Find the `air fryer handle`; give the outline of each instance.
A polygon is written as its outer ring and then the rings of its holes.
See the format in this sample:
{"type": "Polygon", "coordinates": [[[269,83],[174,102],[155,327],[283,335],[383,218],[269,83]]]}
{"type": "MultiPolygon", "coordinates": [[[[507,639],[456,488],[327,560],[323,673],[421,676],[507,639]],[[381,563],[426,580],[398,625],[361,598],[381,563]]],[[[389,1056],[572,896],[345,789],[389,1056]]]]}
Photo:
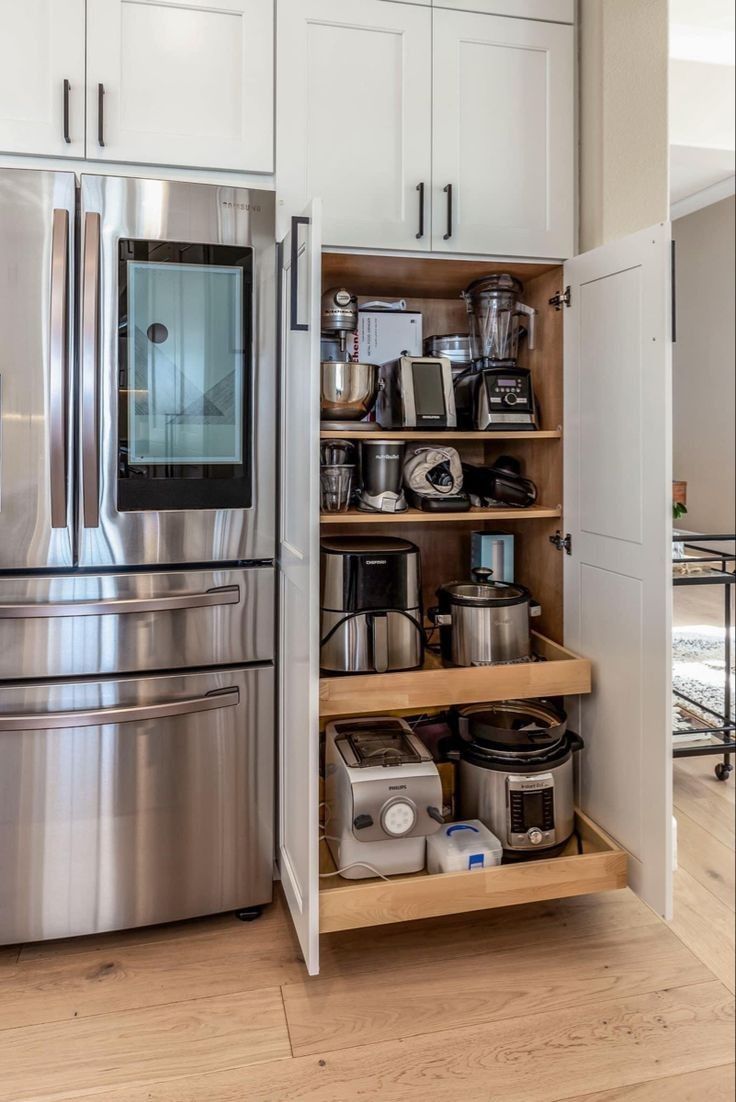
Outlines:
{"type": "Polygon", "coordinates": [[[383,673],[387,672],[389,664],[388,635],[388,615],[384,613],[372,613],[371,618],[371,631],[374,672],[383,673]]]}
{"type": "Polygon", "coordinates": [[[568,729],[566,733],[570,749],[574,752],[576,752],[584,748],[584,741],[580,735],[568,729]]]}

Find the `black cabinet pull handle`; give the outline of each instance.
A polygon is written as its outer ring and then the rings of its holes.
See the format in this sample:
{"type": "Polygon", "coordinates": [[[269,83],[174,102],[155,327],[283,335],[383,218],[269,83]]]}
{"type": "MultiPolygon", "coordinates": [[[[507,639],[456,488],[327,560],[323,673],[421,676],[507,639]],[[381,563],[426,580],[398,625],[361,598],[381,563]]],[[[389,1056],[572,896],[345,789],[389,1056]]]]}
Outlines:
{"type": "Polygon", "coordinates": [[[104,86],[102,83],[98,83],[98,144],[101,148],[105,146],[104,137],[104,86]]]}
{"type": "Polygon", "coordinates": [[[420,182],[417,186],[416,189],[419,194],[419,227],[416,236],[417,239],[421,239],[424,235],[424,214],[425,192],[425,186],[424,182],[420,182]]]}
{"type": "Polygon", "coordinates": [[[299,225],[309,225],[308,217],[291,217],[290,281],[290,331],[309,331],[309,323],[299,323],[298,318],[298,310],[299,298],[298,289],[299,225]]]}
{"type": "Polygon", "coordinates": [[[453,230],[453,184],[449,184],[444,187],[443,191],[447,196],[447,232],[443,235],[443,239],[447,240],[452,236],[453,230]]]}
{"type": "Polygon", "coordinates": [[[65,143],[71,144],[69,128],[69,105],[70,83],[68,79],[64,79],[63,84],[63,135],[65,143]]]}

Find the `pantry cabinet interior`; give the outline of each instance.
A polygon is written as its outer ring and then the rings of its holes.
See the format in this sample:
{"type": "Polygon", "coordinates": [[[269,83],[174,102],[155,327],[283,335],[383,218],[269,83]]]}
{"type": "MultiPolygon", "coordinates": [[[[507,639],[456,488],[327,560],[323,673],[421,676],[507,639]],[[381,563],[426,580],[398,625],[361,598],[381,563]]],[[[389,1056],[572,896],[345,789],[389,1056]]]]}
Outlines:
{"type": "Polygon", "coordinates": [[[574,252],[574,34],[572,26],[529,18],[498,17],[490,14],[373,0],[282,0],[278,10],[277,183],[285,215],[293,214],[314,194],[324,200],[326,246],[511,256],[566,258],[574,252]]]}
{"type": "MultiPolygon", "coordinates": [[[[409,539],[421,549],[424,609],[434,603],[438,584],[469,575],[471,530],[502,528],[515,536],[515,575],[543,606],[532,644],[539,661],[524,665],[461,668],[448,666],[430,651],[421,670],[380,674],[319,676],[319,609],[293,604],[290,652],[301,653],[318,688],[292,704],[282,729],[282,754],[293,757],[288,770],[319,769],[320,728],[330,719],[359,715],[432,713],[456,704],[524,697],[561,697],[592,753],[583,752],[578,818],[581,850],[521,867],[502,865],[467,877],[422,874],[385,880],[343,880],[336,872],[324,844],[319,852],[319,798],[309,777],[310,800],[300,795],[302,861],[286,846],[288,860],[300,873],[302,913],[311,911],[310,937],[300,937],[309,971],[318,970],[318,933],[623,886],[628,880],[653,907],[666,915],[670,908],[668,727],[643,700],[669,696],[665,632],[623,636],[610,626],[621,616],[620,593],[638,593],[640,621],[658,612],[667,577],[667,513],[669,474],[663,418],[650,416],[656,394],[666,409],[669,376],[666,226],[651,231],[648,251],[640,239],[627,239],[564,265],[376,255],[323,250],[318,266],[308,252],[317,247],[314,228],[294,221],[288,248],[304,270],[312,272],[308,303],[304,291],[281,288],[285,303],[300,303],[297,323],[319,334],[320,298],[313,287],[349,286],[359,300],[400,297],[424,316],[424,334],[467,331],[467,314],[459,293],[477,275],[506,271],[523,281],[525,302],[537,309],[535,349],[525,349],[519,361],[532,369],[540,406],[540,432],[449,432],[435,435],[457,447],[462,457],[486,463],[503,452],[517,456],[538,485],[540,509],[484,509],[465,514],[320,514],[317,484],[321,436],[318,418],[296,433],[298,457],[286,423],[282,457],[290,496],[312,523],[302,557],[316,570],[320,535],[378,533],[409,539]],[[626,439],[608,431],[606,419],[625,416],[642,430],[636,442],[653,517],[636,536],[638,552],[618,554],[619,567],[630,572],[617,589],[616,548],[604,563],[588,551],[579,562],[574,547],[590,525],[584,509],[568,519],[563,484],[574,497],[582,476],[588,505],[611,491],[613,469],[630,470],[626,439]],[[648,388],[629,387],[612,402],[598,366],[604,356],[607,368],[626,356],[625,378],[647,365],[648,388]],[[573,553],[567,556],[549,538],[573,527],[573,553]],[[571,283],[571,306],[549,302],[571,283]],[[605,463],[595,460],[596,438],[604,443],[605,463]],[[595,290],[607,278],[606,295],[595,290]],[[651,439],[641,448],[645,428],[651,439]],[[623,666],[619,652],[629,647],[623,666]],[[569,631],[567,615],[577,617],[569,631]]],[[[304,330],[282,329],[284,372],[301,370],[310,377],[309,410],[319,406],[319,353],[312,339],[310,362],[291,355],[290,343],[304,340],[304,330]]],[[[638,483],[630,480],[618,489],[612,516],[639,515],[638,483]]],[[[408,441],[432,435],[404,430],[391,435],[408,441]]],[[[637,614],[627,607],[627,632],[637,614]]]]}

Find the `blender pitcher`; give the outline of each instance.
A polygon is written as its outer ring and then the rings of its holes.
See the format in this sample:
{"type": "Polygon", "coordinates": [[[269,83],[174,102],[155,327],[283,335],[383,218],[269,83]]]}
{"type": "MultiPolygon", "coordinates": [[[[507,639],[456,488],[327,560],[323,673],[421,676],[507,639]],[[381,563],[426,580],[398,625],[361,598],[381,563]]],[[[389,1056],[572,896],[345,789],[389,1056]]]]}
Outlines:
{"type": "Polygon", "coordinates": [[[534,349],[534,324],[536,311],[518,300],[524,288],[519,280],[508,274],[492,274],[473,281],[461,295],[465,302],[469,318],[471,353],[474,363],[481,362],[482,366],[492,366],[498,364],[516,364],[520,338],[526,333],[529,348],[534,349]]]}

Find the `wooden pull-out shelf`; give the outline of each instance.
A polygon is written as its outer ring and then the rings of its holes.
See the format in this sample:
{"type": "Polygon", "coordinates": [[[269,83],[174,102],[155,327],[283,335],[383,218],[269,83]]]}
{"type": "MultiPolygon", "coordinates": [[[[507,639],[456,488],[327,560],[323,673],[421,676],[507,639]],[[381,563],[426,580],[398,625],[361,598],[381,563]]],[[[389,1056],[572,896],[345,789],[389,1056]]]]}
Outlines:
{"type": "MultiPolygon", "coordinates": [[[[565,853],[557,858],[508,864],[489,869],[436,875],[418,874],[390,879],[348,880],[335,876],[320,880],[320,932],[324,933],[567,897],[622,888],[627,885],[627,854],[595,824],[581,813],[577,813],[576,825],[583,843],[583,854],[578,854],[576,838],[572,839],[565,853]]],[[[321,846],[321,872],[334,871],[334,864],[324,841],[321,846]]]]}
{"type": "Polygon", "coordinates": [[[438,657],[429,652],[423,668],[415,671],[326,677],[320,678],[320,717],[326,719],[348,715],[417,710],[448,705],[517,698],[530,698],[588,693],[591,688],[591,666],[589,661],[536,633],[532,633],[535,653],[546,661],[479,667],[444,667],[438,657]]]}
{"type": "Polygon", "coordinates": [[[543,430],[494,431],[482,432],[475,430],[456,430],[428,431],[411,429],[370,431],[320,429],[320,439],[342,439],[354,441],[376,439],[400,440],[409,443],[416,441],[431,441],[439,443],[450,441],[471,441],[475,443],[493,444],[505,441],[526,441],[560,439],[562,435],[561,429],[543,430]]]}
{"type": "Polygon", "coordinates": [[[530,506],[524,508],[498,507],[473,507],[465,512],[434,512],[413,508],[397,513],[374,513],[352,508],[345,512],[325,513],[320,514],[320,520],[323,525],[381,525],[437,523],[441,522],[455,524],[503,521],[516,521],[557,518],[561,516],[561,507],[530,506]]]}

